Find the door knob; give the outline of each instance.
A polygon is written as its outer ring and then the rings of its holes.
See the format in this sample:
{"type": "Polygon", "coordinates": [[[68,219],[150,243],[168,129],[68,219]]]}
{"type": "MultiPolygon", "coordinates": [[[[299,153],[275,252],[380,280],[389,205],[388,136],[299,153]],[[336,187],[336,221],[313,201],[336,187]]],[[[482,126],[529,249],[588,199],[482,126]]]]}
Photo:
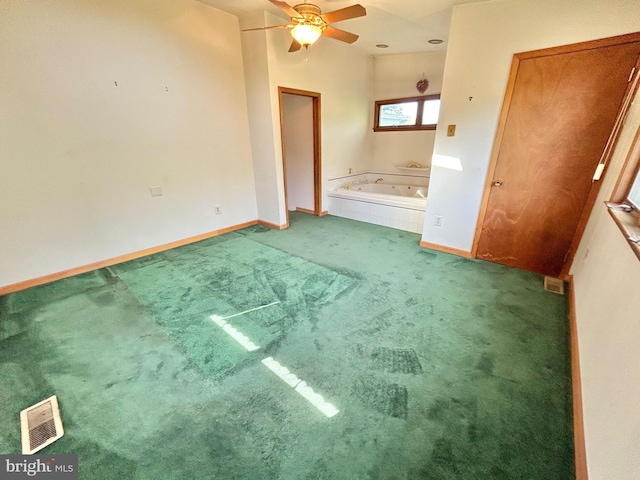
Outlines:
{"type": "Polygon", "coordinates": [[[500,180],[495,180],[493,183],[494,186],[500,186],[504,183],[500,180]]]}

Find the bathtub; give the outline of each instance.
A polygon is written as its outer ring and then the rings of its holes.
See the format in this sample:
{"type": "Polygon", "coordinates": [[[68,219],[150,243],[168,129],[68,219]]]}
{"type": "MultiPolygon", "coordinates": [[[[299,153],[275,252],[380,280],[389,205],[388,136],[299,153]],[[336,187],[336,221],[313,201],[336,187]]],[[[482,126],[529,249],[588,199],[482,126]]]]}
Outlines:
{"type": "Polygon", "coordinates": [[[406,185],[364,183],[360,184],[352,184],[348,190],[343,187],[328,191],[328,212],[333,215],[385,226],[416,233],[422,233],[424,221],[424,213],[426,206],[427,187],[418,185],[406,185]]]}
{"type": "Polygon", "coordinates": [[[354,191],[377,194],[406,197],[410,197],[426,199],[427,187],[405,185],[385,184],[377,184],[359,184],[353,185],[346,191],[354,191]]]}

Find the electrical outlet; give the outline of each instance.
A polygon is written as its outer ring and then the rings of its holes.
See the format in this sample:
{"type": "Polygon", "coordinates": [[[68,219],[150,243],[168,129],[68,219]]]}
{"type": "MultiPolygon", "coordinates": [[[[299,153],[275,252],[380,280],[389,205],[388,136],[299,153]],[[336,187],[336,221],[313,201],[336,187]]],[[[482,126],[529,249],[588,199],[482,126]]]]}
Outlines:
{"type": "Polygon", "coordinates": [[[216,205],[215,208],[215,214],[220,214],[222,213],[221,208],[219,205],[216,205]]]}
{"type": "Polygon", "coordinates": [[[439,215],[436,215],[435,218],[434,225],[437,226],[442,226],[442,223],[443,217],[439,215]]]}

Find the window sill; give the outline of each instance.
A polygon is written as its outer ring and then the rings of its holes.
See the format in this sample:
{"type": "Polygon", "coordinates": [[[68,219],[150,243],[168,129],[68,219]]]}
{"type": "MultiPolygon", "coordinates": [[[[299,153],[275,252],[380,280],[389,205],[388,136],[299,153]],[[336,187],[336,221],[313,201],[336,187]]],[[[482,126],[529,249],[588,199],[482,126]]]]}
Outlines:
{"type": "Polygon", "coordinates": [[[623,234],[629,245],[636,255],[640,260],[640,243],[633,243],[627,239],[632,235],[640,236],[640,227],[637,215],[631,212],[627,212],[614,209],[616,208],[608,208],[609,213],[623,234]]]}
{"type": "Polygon", "coordinates": [[[436,131],[436,125],[427,125],[417,126],[411,125],[413,126],[380,127],[374,126],[373,130],[374,132],[403,131],[422,131],[427,130],[436,131]]]}

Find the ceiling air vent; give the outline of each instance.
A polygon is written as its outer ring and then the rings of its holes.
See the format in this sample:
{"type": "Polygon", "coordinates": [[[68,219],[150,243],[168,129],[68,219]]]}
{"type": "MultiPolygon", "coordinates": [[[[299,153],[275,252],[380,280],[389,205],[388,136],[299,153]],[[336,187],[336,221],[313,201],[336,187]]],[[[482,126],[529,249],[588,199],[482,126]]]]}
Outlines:
{"type": "Polygon", "coordinates": [[[564,283],[561,279],[545,276],[544,279],[544,289],[548,291],[562,295],[564,295],[564,283]]]}
{"type": "Polygon", "coordinates": [[[21,411],[20,413],[22,444],[22,454],[32,454],[44,448],[63,436],[64,432],[62,425],[58,404],[56,395],[47,399],[21,411]]]}

